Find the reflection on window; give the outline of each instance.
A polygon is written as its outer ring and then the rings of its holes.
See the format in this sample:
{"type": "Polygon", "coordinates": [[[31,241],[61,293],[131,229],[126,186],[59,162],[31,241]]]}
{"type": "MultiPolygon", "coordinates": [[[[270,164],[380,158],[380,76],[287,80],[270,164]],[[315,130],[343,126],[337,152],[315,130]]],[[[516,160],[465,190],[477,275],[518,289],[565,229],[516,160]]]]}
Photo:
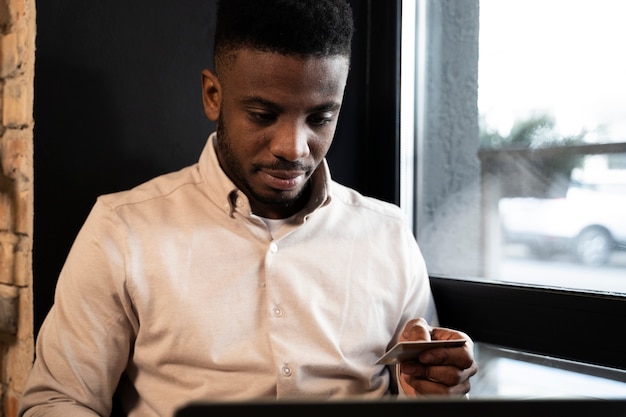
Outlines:
{"type": "Polygon", "coordinates": [[[546,186],[525,190],[506,183],[533,183],[533,168],[545,171],[556,165],[549,163],[559,155],[543,156],[535,151],[511,157],[510,153],[491,153],[491,165],[498,164],[501,169],[498,182],[501,189],[512,189],[509,193],[503,192],[497,202],[500,229],[492,234],[492,238],[502,242],[500,256],[495,260],[492,274],[506,280],[536,284],[608,292],[626,292],[626,168],[612,168],[611,160],[618,161],[617,166],[622,166],[621,161],[626,161],[626,153],[613,154],[575,155],[568,158],[577,161],[577,165],[560,174],[568,181],[550,180],[546,186]]]}
{"type": "Polygon", "coordinates": [[[544,398],[582,398],[605,399],[621,399],[626,398],[626,371],[607,368],[522,352],[482,343],[478,343],[475,348],[475,353],[481,367],[472,384],[471,397],[544,398]]]}
{"type": "Polygon", "coordinates": [[[479,81],[478,97],[482,175],[486,246],[489,250],[485,271],[486,276],[502,280],[595,291],[626,293],[626,80],[626,61],[620,51],[626,32],[622,19],[626,10],[626,3],[620,0],[480,0],[479,81]]]}

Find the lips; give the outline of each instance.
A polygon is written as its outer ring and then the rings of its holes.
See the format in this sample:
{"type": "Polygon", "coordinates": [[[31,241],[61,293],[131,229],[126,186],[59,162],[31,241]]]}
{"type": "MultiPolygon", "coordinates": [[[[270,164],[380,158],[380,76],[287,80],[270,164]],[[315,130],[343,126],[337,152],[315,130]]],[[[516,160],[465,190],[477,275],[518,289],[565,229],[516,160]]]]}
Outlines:
{"type": "Polygon", "coordinates": [[[271,188],[283,191],[289,191],[297,189],[304,183],[305,177],[305,172],[303,171],[268,170],[263,170],[259,172],[261,180],[268,186],[271,188]]]}

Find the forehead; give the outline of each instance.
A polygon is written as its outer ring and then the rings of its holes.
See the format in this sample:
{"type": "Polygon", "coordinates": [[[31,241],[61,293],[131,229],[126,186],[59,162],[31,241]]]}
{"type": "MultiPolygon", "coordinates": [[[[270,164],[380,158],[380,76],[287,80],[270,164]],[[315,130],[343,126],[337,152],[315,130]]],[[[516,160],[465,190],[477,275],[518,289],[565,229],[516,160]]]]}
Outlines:
{"type": "Polygon", "coordinates": [[[220,65],[218,76],[224,88],[224,95],[232,94],[300,96],[338,99],[343,95],[349,70],[349,57],[338,55],[319,57],[303,57],[295,55],[287,55],[250,49],[239,49],[220,65]]]}

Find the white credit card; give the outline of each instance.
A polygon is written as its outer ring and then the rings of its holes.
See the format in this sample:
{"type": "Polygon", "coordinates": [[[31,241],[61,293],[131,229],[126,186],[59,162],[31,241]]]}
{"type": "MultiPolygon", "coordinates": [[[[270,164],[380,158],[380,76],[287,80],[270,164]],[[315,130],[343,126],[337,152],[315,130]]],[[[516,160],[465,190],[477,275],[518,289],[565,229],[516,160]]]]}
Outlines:
{"type": "Polygon", "coordinates": [[[418,357],[421,352],[430,349],[444,347],[459,347],[464,345],[466,341],[465,339],[458,339],[454,340],[443,340],[421,341],[414,341],[400,342],[398,343],[377,360],[376,364],[395,364],[400,362],[418,357]]]}

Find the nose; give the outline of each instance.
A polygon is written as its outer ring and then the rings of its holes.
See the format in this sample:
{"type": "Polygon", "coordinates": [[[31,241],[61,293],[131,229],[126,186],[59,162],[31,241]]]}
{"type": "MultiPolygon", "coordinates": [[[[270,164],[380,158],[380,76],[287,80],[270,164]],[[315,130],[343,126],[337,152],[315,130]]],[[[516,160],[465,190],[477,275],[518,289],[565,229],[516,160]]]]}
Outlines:
{"type": "Polygon", "coordinates": [[[278,158],[290,161],[295,161],[303,158],[309,155],[310,151],[308,143],[310,132],[307,126],[297,122],[281,124],[278,128],[271,143],[271,152],[278,158]]]}

